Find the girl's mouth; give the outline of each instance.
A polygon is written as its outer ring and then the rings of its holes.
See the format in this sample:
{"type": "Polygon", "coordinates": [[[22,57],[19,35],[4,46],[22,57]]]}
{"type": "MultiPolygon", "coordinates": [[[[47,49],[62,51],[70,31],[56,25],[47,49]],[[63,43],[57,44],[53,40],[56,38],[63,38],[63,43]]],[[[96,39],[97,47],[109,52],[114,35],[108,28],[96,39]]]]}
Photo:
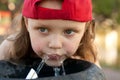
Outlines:
{"type": "Polygon", "coordinates": [[[60,56],[56,54],[51,54],[53,55],[48,55],[48,60],[59,60],[60,58],[60,56]]]}
{"type": "Polygon", "coordinates": [[[66,58],[65,56],[56,54],[45,54],[47,55],[43,55],[46,56],[47,61],[46,59],[45,62],[48,66],[54,66],[52,67],[61,66],[64,61],[66,58]]]}

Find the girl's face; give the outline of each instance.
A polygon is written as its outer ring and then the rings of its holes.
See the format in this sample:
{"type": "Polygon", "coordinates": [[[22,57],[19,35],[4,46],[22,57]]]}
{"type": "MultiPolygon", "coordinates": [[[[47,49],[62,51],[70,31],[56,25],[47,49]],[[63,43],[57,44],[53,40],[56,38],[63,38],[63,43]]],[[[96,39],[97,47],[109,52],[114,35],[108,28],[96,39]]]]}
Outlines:
{"type": "Polygon", "coordinates": [[[79,22],[64,20],[44,20],[38,19],[40,20],[31,19],[27,19],[26,22],[27,29],[29,33],[32,47],[34,51],[39,57],[43,59],[46,58],[47,58],[46,64],[50,66],[60,66],[65,59],[69,57],[72,57],[74,55],[78,48],[81,40],[84,34],[85,30],[85,22],[79,22]]]}

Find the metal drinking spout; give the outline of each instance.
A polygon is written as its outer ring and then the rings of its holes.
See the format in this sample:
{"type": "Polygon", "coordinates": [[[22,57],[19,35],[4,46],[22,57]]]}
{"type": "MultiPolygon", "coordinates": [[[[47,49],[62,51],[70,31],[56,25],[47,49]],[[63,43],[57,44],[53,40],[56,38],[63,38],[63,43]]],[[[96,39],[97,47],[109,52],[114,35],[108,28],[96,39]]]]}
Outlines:
{"type": "Polygon", "coordinates": [[[34,79],[38,78],[38,75],[41,70],[43,67],[45,63],[48,59],[48,57],[44,57],[44,59],[42,59],[42,60],[38,66],[36,71],[32,68],[28,74],[26,78],[27,79],[34,79]]]}

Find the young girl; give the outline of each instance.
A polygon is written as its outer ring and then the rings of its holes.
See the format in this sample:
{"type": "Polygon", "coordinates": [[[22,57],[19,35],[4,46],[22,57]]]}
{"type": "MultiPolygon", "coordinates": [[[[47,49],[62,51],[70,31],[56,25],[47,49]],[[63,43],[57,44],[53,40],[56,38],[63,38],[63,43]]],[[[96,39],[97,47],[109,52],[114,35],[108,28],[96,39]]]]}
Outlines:
{"type": "Polygon", "coordinates": [[[104,77],[103,71],[93,64],[98,62],[97,61],[96,55],[97,56],[95,47],[93,42],[95,37],[95,33],[94,30],[95,24],[92,17],[92,9],[91,0],[25,0],[24,3],[22,11],[21,20],[17,26],[21,26],[20,32],[19,32],[14,35],[9,36],[6,40],[4,40],[0,47],[0,58],[1,62],[0,63],[0,67],[4,68],[0,68],[0,77],[3,78],[13,78],[34,79],[32,78],[26,78],[26,77],[29,73],[30,69],[34,70],[33,75],[36,73],[38,79],[42,77],[42,80],[96,80],[105,80],[104,77]],[[8,66],[6,67],[2,67],[4,66],[8,66]]]}

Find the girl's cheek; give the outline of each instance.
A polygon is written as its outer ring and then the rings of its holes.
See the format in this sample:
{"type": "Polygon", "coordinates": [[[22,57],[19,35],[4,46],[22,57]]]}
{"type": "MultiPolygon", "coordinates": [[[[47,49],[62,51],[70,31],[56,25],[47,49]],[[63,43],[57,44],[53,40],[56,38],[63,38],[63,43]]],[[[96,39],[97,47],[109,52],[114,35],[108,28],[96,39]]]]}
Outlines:
{"type": "Polygon", "coordinates": [[[71,56],[75,54],[78,48],[78,45],[72,45],[72,44],[68,46],[67,45],[66,49],[69,54],[66,55],[71,56]]]}
{"type": "Polygon", "coordinates": [[[31,43],[33,51],[37,54],[41,52],[43,45],[43,43],[39,41],[32,41],[31,43]]]}

